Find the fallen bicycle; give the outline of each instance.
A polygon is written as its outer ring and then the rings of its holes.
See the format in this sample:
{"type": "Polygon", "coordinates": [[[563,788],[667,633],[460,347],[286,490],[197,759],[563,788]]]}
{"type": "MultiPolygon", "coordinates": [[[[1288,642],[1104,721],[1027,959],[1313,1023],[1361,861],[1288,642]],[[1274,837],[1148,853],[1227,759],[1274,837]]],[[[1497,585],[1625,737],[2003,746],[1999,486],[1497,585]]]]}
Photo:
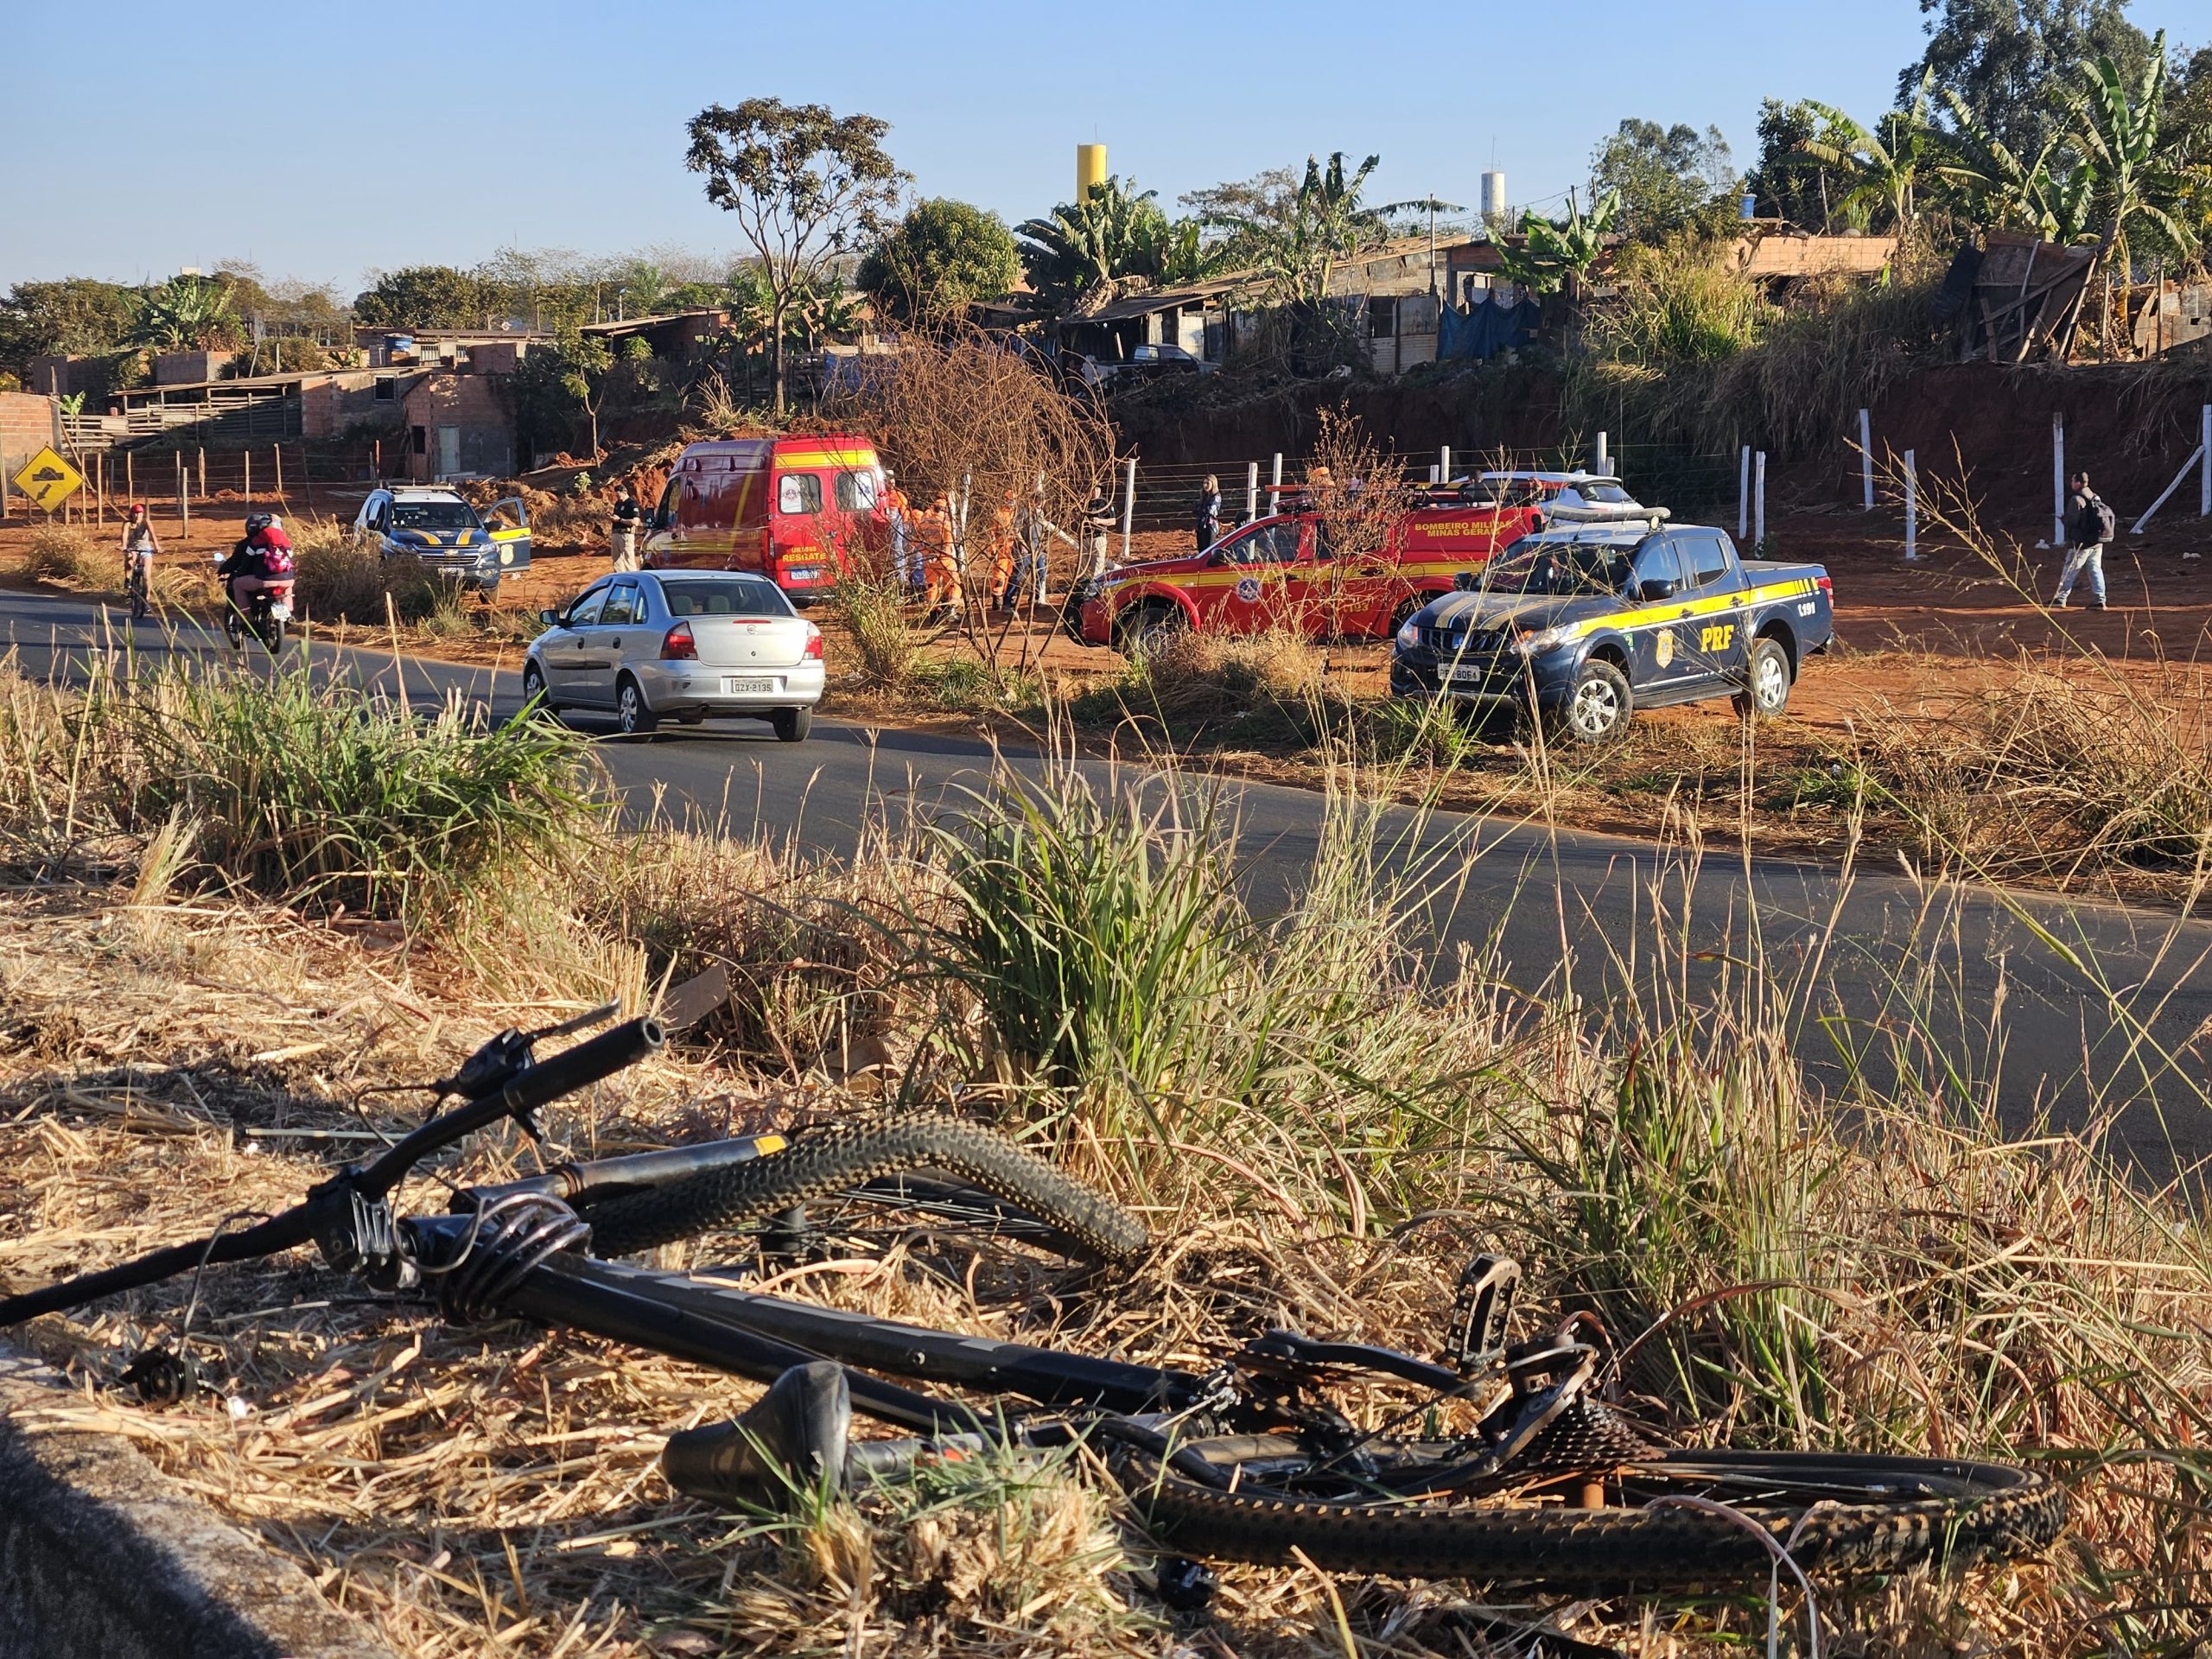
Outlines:
{"type": "MultiPolygon", "coordinates": [[[[660,1027],[638,1019],[538,1063],[533,1044],[561,1031],[501,1033],[434,1092],[461,1098],[365,1165],[343,1169],[276,1217],[0,1301],[0,1327],[177,1275],[312,1244],[384,1294],[429,1294],[454,1319],[517,1318],[599,1336],[772,1384],[736,1421],[677,1434],[663,1455],[671,1483],[692,1496],[751,1506],[900,1474],[989,1448],[1090,1447],[1162,1546],[1185,1556],[1506,1582],[1628,1588],[1764,1580],[1780,1551],[1805,1570],[1845,1574],[2015,1558],[2050,1542],[2065,1516],[2063,1492],[2041,1473],[1960,1459],[1662,1448],[1595,1394],[1609,1354],[1596,1322],[1580,1315],[1533,1343],[1508,1340],[1518,1270],[1503,1258],[1479,1257],[1468,1269],[1440,1358],[1273,1331],[1191,1371],[929,1329],[750,1291],[714,1275],[668,1273],[609,1260],[709,1230],[764,1222],[764,1250],[884,1211],[1099,1263],[1130,1260],[1148,1244],[1136,1221],[1025,1152],[974,1126],[926,1115],[785,1139],[770,1135],[559,1167],[525,1179],[457,1192],[447,1213],[398,1217],[391,1198],[424,1159],[505,1119],[536,1135],[533,1113],[551,1101],[618,1072],[661,1046],[660,1027]],[[1330,1401],[1332,1389],[1377,1382],[1413,1395],[1377,1428],[1361,1428],[1330,1401]],[[855,1440],[855,1411],[908,1433],[904,1440],[855,1440]]],[[[188,1363],[162,1351],[132,1368],[145,1392],[176,1394],[191,1386],[188,1363]]]]}

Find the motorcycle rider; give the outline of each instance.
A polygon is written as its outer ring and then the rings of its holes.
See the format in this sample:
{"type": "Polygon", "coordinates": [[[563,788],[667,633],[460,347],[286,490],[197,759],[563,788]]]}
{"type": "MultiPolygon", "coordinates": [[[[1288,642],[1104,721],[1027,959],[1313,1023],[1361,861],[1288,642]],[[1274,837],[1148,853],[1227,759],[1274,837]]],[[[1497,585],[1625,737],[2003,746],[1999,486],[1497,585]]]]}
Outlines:
{"type": "Polygon", "coordinates": [[[267,586],[274,564],[281,563],[284,575],[291,570],[292,545],[278,516],[257,512],[248,515],[245,522],[245,535],[219,565],[217,574],[225,582],[227,601],[236,609],[267,586]]]}

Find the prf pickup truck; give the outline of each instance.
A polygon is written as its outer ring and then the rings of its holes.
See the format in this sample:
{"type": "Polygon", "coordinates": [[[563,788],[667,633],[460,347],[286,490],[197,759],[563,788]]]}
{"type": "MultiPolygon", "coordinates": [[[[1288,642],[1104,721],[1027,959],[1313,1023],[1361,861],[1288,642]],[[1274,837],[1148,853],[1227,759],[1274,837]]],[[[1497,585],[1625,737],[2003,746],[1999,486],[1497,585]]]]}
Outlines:
{"type": "Polygon", "coordinates": [[[1823,566],[1741,561],[1726,531],[1708,527],[1618,524],[1548,531],[1527,536],[1407,620],[1395,635],[1390,678],[1394,696],[1476,700],[1532,706],[1573,741],[1598,745],[1619,736],[1635,709],[1730,696],[1745,716],[1780,714],[1805,659],[1833,641],[1832,583],[1823,566]]]}

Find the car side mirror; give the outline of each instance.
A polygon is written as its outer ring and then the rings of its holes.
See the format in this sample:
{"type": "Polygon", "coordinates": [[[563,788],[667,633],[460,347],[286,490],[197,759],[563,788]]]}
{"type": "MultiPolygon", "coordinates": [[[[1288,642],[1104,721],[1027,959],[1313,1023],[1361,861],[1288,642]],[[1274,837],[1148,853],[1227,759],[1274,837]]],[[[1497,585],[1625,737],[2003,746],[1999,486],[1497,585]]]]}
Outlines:
{"type": "Polygon", "coordinates": [[[1677,584],[1673,581],[1662,578],[1653,578],[1642,581],[1638,588],[1638,597],[1645,601],[1662,601],[1674,597],[1677,591],[1677,584]]]}
{"type": "Polygon", "coordinates": [[[1455,574],[1452,585],[1456,590],[1461,592],[1471,592],[1476,590],[1478,585],[1476,575],[1472,570],[1462,570],[1455,574]]]}
{"type": "Polygon", "coordinates": [[[555,609],[549,608],[539,611],[539,620],[543,626],[550,627],[562,626],[562,613],[555,609]]]}

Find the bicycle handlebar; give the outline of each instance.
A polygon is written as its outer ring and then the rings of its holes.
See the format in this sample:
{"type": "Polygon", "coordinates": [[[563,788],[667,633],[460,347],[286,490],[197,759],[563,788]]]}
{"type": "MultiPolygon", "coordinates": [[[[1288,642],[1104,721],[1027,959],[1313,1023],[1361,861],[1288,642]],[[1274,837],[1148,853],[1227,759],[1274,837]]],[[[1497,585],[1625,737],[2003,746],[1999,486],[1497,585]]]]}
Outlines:
{"type": "Polygon", "coordinates": [[[238,1233],[223,1234],[154,1252],[128,1262],[0,1300],[0,1328],[211,1265],[266,1256],[313,1240],[319,1222],[340,1202],[349,1205],[356,1196],[380,1201],[404,1181],[412,1166],[430,1153],[510,1115],[518,1117],[624,1069],[662,1047],[666,1036],[658,1020],[639,1017],[519,1071],[493,1089],[421,1125],[365,1169],[345,1170],[315,1187],[303,1202],[238,1233]]]}

